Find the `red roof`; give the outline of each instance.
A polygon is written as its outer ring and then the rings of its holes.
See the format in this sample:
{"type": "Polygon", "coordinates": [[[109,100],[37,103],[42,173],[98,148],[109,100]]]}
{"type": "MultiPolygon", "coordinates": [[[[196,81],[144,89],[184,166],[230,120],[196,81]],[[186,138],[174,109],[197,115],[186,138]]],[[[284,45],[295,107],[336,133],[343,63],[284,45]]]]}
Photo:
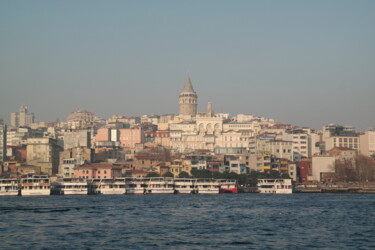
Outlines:
{"type": "Polygon", "coordinates": [[[102,169],[106,168],[107,169],[113,169],[113,168],[117,169],[121,169],[123,167],[117,166],[115,166],[111,164],[105,163],[93,163],[91,164],[87,164],[81,167],[81,168],[90,169],[100,169],[98,168],[102,169]]]}

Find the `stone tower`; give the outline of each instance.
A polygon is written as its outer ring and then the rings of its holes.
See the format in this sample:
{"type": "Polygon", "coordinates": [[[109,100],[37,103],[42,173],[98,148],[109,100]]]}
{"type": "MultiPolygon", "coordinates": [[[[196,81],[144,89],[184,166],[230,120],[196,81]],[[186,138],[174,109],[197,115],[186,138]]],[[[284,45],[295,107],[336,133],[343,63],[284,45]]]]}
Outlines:
{"type": "Polygon", "coordinates": [[[192,86],[189,74],[188,73],[185,83],[184,87],[182,91],[179,96],[179,115],[182,116],[188,116],[195,117],[197,113],[197,95],[192,86]]]}

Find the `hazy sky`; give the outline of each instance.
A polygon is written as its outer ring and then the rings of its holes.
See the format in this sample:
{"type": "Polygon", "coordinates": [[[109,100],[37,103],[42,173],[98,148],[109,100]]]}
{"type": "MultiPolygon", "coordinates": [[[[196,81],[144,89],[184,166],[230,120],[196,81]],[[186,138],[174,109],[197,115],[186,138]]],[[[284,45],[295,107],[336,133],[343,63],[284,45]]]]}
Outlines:
{"type": "Polygon", "coordinates": [[[190,72],[193,86],[198,95],[198,111],[205,111],[208,101],[213,102],[214,111],[232,114],[247,113],[272,118],[280,122],[317,128],[329,123],[354,126],[359,130],[375,126],[375,1],[352,0],[266,1],[207,1],[95,1],[91,0],[67,1],[13,1],[1,0],[0,5],[0,117],[8,121],[10,113],[17,111],[21,105],[29,105],[29,111],[35,113],[37,121],[65,120],[67,115],[78,108],[83,108],[103,118],[107,118],[114,114],[132,115],[178,113],[178,95],[185,81],[186,72],[190,72]]]}

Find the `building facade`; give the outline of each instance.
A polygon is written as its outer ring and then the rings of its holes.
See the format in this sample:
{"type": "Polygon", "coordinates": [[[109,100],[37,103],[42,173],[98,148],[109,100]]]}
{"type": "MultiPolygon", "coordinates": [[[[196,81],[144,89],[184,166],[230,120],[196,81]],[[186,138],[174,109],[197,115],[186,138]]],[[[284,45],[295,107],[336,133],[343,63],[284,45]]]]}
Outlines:
{"type": "Polygon", "coordinates": [[[34,113],[28,113],[28,107],[26,106],[22,106],[19,108],[19,112],[12,112],[10,116],[10,118],[11,126],[16,127],[23,127],[28,126],[33,123],[34,123],[34,113]]]}
{"type": "Polygon", "coordinates": [[[40,166],[41,168],[41,172],[51,175],[54,174],[58,174],[59,160],[59,156],[60,148],[57,144],[57,140],[50,138],[28,138],[27,143],[27,162],[29,165],[40,166]]]}
{"type": "Polygon", "coordinates": [[[371,157],[375,157],[375,130],[369,130],[360,135],[360,153],[366,156],[371,157]]]}
{"type": "MultiPolygon", "coordinates": [[[[5,161],[7,149],[6,150],[7,139],[6,134],[7,136],[7,130],[6,125],[4,125],[2,120],[0,120],[0,165],[5,161]]],[[[1,165],[0,167],[1,169],[1,165]]]]}

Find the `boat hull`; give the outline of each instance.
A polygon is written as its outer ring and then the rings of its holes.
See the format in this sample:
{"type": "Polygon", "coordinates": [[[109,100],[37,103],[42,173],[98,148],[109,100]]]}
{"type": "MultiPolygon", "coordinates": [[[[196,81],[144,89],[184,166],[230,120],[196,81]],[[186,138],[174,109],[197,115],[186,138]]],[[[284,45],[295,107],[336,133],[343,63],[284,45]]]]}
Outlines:
{"type": "Polygon", "coordinates": [[[219,191],[220,194],[231,193],[233,194],[237,194],[238,192],[238,188],[220,188],[219,191]]]}
{"type": "Polygon", "coordinates": [[[174,189],[160,189],[154,188],[156,189],[150,189],[146,190],[146,194],[173,194],[175,193],[174,189]]]}
{"type": "Polygon", "coordinates": [[[98,192],[100,192],[100,194],[107,195],[122,195],[126,193],[125,190],[126,189],[102,189],[98,192]]]}
{"type": "Polygon", "coordinates": [[[21,190],[21,196],[49,196],[51,192],[50,192],[49,188],[48,190],[21,190]]]}
{"type": "Polygon", "coordinates": [[[65,195],[86,195],[88,194],[88,190],[87,189],[85,190],[64,190],[63,193],[65,195]]]}
{"type": "Polygon", "coordinates": [[[178,194],[192,194],[196,193],[194,189],[190,189],[191,188],[187,189],[175,189],[175,193],[178,194]]]}
{"type": "Polygon", "coordinates": [[[144,188],[140,188],[138,189],[126,189],[126,194],[129,195],[143,195],[145,192],[144,188]]]}
{"type": "Polygon", "coordinates": [[[8,191],[0,191],[0,196],[17,196],[19,195],[19,191],[17,190],[10,190],[8,191]]]}
{"type": "Polygon", "coordinates": [[[197,192],[199,194],[219,194],[219,189],[198,189],[197,192]]]}

